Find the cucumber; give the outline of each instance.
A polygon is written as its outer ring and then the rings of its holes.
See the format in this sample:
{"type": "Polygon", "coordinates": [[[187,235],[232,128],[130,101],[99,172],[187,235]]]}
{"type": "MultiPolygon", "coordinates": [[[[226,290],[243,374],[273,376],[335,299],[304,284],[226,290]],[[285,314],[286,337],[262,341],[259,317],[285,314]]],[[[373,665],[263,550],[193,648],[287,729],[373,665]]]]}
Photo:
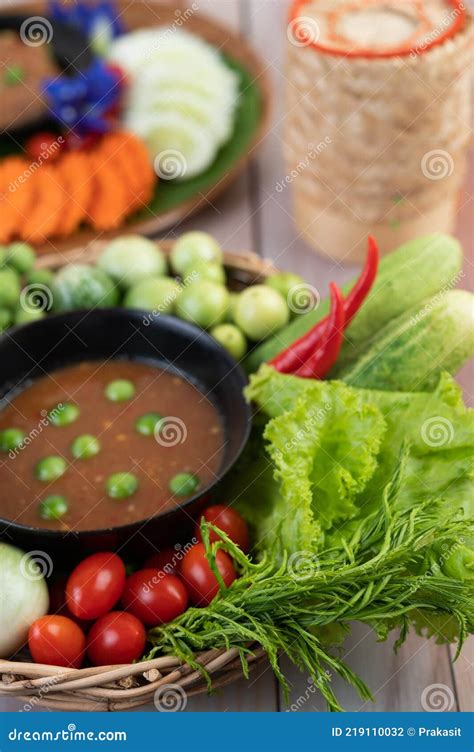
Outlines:
{"type": "Polygon", "coordinates": [[[136,31],[121,37],[112,44],[109,59],[123,67],[130,80],[126,95],[124,123],[127,129],[137,134],[145,143],[152,159],[159,158],[158,175],[165,179],[189,179],[204,172],[213,162],[219,149],[232,136],[240,87],[240,76],[228,66],[219,51],[201,38],[186,31],[170,28],[136,31]],[[165,170],[159,165],[166,161],[165,170]]]}
{"type": "Polygon", "coordinates": [[[339,374],[338,378],[355,387],[389,391],[430,391],[435,388],[443,371],[447,371],[454,375],[459,369],[474,353],[474,295],[466,290],[452,290],[447,292],[441,292],[391,322],[378,334],[373,343],[357,361],[339,374]]]}
{"type": "Polygon", "coordinates": [[[155,172],[162,178],[179,180],[188,179],[203,172],[214,159],[218,147],[211,139],[208,131],[197,127],[195,123],[176,112],[167,112],[156,118],[149,116],[140,120],[135,117],[125,120],[127,127],[140,135],[154,159],[155,172]]]}
{"type": "Polygon", "coordinates": [[[209,97],[198,95],[188,88],[177,88],[169,93],[158,90],[148,94],[147,99],[135,97],[135,102],[131,101],[129,105],[129,112],[134,112],[134,117],[137,122],[142,118],[155,118],[168,113],[175,113],[197,127],[208,130],[212,139],[216,139],[222,142],[228,139],[232,133],[233,125],[233,111],[230,106],[225,108],[223,102],[212,101],[209,97]]]}
{"type": "MultiPolygon", "coordinates": [[[[406,243],[381,260],[376,280],[368,297],[346,332],[346,339],[337,366],[341,367],[353,360],[360,344],[369,339],[390,321],[426,298],[430,297],[445,286],[452,286],[461,268],[462,252],[460,245],[453,237],[442,234],[432,234],[406,243]]],[[[298,316],[286,327],[252,351],[244,363],[247,373],[255,372],[261,363],[270,359],[301,336],[328,313],[329,303],[326,298],[315,311],[298,316]]],[[[352,280],[342,288],[346,295],[356,280],[352,280]]]]}

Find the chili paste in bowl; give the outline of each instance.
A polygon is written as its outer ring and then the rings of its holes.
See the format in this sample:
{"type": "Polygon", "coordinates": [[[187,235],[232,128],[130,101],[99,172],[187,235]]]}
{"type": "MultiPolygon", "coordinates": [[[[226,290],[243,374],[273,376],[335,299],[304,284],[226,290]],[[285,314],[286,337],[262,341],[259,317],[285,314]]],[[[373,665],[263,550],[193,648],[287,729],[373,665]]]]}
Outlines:
{"type": "Polygon", "coordinates": [[[213,488],[237,458],[248,436],[250,413],[242,393],[246,378],[235,362],[215,340],[193,326],[164,315],[146,322],[140,313],[117,309],[59,315],[13,330],[0,344],[0,535],[20,543],[57,549],[133,545],[142,551],[147,540],[163,543],[181,535],[211,495],[213,488]]]}

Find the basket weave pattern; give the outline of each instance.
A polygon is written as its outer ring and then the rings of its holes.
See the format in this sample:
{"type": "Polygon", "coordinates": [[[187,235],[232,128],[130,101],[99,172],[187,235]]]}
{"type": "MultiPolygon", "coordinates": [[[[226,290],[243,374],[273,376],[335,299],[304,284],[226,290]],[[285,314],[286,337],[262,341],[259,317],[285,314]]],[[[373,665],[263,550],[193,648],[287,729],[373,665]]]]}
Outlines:
{"type": "MultiPolygon", "coordinates": [[[[194,669],[172,656],[164,656],[137,664],[76,669],[69,669],[25,662],[0,661],[0,696],[10,696],[25,703],[24,710],[30,710],[35,707],[46,707],[57,710],[78,711],[125,711],[154,702],[157,710],[183,710],[188,697],[206,692],[207,686],[203,672],[194,669]]],[[[213,691],[242,677],[242,666],[236,649],[208,651],[197,656],[197,660],[211,677],[213,691]]],[[[246,659],[250,670],[266,659],[262,649],[256,648],[246,659]]]]}
{"type": "Polygon", "coordinates": [[[449,202],[447,221],[452,220],[464,173],[465,156],[470,136],[470,63],[472,39],[472,18],[464,29],[452,38],[423,54],[376,59],[341,57],[322,53],[309,46],[298,46],[288,41],[285,68],[286,85],[285,156],[289,172],[296,175],[292,185],[297,226],[304,233],[314,223],[317,243],[321,240],[324,249],[324,235],[318,238],[318,216],[328,210],[334,223],[352,223],[376,234],[383,246],[383,229],[391,220],[403,225],[426,217],[428,225],[430,213],[449,202]],[[436,164],[436,155],[429,152],[440,154],[441,163],[436,164]]]}

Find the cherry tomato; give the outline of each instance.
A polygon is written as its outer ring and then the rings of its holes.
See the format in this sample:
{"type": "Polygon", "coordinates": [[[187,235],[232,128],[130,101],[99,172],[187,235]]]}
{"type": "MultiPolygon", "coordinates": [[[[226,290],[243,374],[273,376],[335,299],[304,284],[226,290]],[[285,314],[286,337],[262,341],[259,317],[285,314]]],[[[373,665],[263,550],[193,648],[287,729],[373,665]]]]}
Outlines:
{"type": "Polygon", "coordinates": [[[158,569],[166,573],[175,575],[178,574],[178,564],[176,556],[178,552],[172,548],[166,548],[149,557],[145,562],[144,569],[158,569]]]}
{"type": "MultiPolygon", "coordinates": [[[[224,505],[213,505],[204,510],[202,514],[206,521],[213,524],[227,534],[231,540],[245,552],[249,551],[249,536],[247,524],[240,514],[232,508],[224,505]]],[[[198,540],[202,540],[199,521],[196,525],[195,534],[198,540]]],[[[211,530],[210,537],[211,542],[217,541],[220,537],[211,530]]]]}
{"type": "Polygon", "coordinates": [[[155,568],[141,570],[131,575],[127,580],[121,602],[124,608],[132,613],[146,625],[153,626],[170,622],[186,610],[188,603],[188,593],[182,581],[174,575],[168,575],[155,568]]]}
{"type": "Polygon", "coordinates": [[[87,642],[87,654],[92,664],[97,666],[115,664],[130,663],[140,658],[143,654],[146,641],[146,633],[143,624],[132,614],[119,611],[112,611],[99,619],[91,628],[87,642]]]}
{"type": "MultiPolygon", "coordinates": [[[[209,565],[205,555],[205,547],[203,543],[198,543],[188,550],[181,563],[180,571],[190,597],[191,603],[202,606],[209,604],[219,592],[219,584],[209,565]]],[[[216,564],[227,588],[236,578],[236,573],[231,559],[223,550],[217,550],[216,564]]]]}
{"type": "Polygon", "coordinates": [[[25,146],[28,155],[34,160],[43,159],[47,159],[51,161],[58,156],[64,144],[63,138],[55,134],[47,132],[41,132],[31,137],[26,141],[25,146]]]}
{"type": "Polygon", "coordinates": [[[72,620],[63,616],[50,615],[39,618],[31,625],[28,634],[28,644],[33,660],[37,663],[76,668],[80,668],[84,658],[86,643],[86,639],[80,627],[72,620]]]}
{"type": "Polygon", "coordinates": [[[69,578],[66,587],[66,598],[67,606],[74,616],[87,620],[99,618],[109,612],[119,600],[123,591],[126,577],[125,567],[122,561],[116,554],[108,552],[94,554],[86,558],[74,569],[69,578]]]}

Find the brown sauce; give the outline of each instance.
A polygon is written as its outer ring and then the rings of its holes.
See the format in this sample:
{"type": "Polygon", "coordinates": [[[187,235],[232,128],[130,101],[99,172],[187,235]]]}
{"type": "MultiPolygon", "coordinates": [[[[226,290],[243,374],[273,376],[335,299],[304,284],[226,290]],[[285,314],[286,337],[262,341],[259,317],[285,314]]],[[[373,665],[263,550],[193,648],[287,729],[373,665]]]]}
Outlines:
{"type": "Polygon", "coordinates": [[[212,403],[192,384],[176,374],[142,363],[116,360],[107,362],[86,362],[55,371],[39,379],[12,399],[0,413],[0,432],[9,428],[20,428],[27,438],[18,450],[0,453],[0,517],[26,525],[59,530],[90,530],[128,524],[148,517],[181,504],[187,497],[173,495],[169,488],[170,481],[177,473],[188,472],[199,478],[199,488],[203,488],[215,480],[222,461],[224,437],[220,416],[212,403]],[[133,473],[140,485],[129,498],[113,499],[107,495],[106,484],[110,475],[119,472],[133,473]],[[68,464],[61,478],[45,482],[35,476],[38,461],[52,455],[63,457],[68,464]],[[74,459],[71,453],[71,443],[82,434],[91,434],[99,439],[100,453],[86,459],[74,459]],[[59,495],[67,500],[68,510],[60,520],[43,520],[39,512],[41,501],[52,495],[59,495]],[[165,418],[159,441],[153,436],[140,435],[135,426],[137,418],[151,412],[157,413],[165,418]],[[126,402],[111,402],[104,394],[106,386],[116,379],[130,380],[135,388],[135,395],[126,402]],[[47,416],[58,404],[76,404],[80,412],[75,421],[65,426],[53,425],[47,416]]]}

